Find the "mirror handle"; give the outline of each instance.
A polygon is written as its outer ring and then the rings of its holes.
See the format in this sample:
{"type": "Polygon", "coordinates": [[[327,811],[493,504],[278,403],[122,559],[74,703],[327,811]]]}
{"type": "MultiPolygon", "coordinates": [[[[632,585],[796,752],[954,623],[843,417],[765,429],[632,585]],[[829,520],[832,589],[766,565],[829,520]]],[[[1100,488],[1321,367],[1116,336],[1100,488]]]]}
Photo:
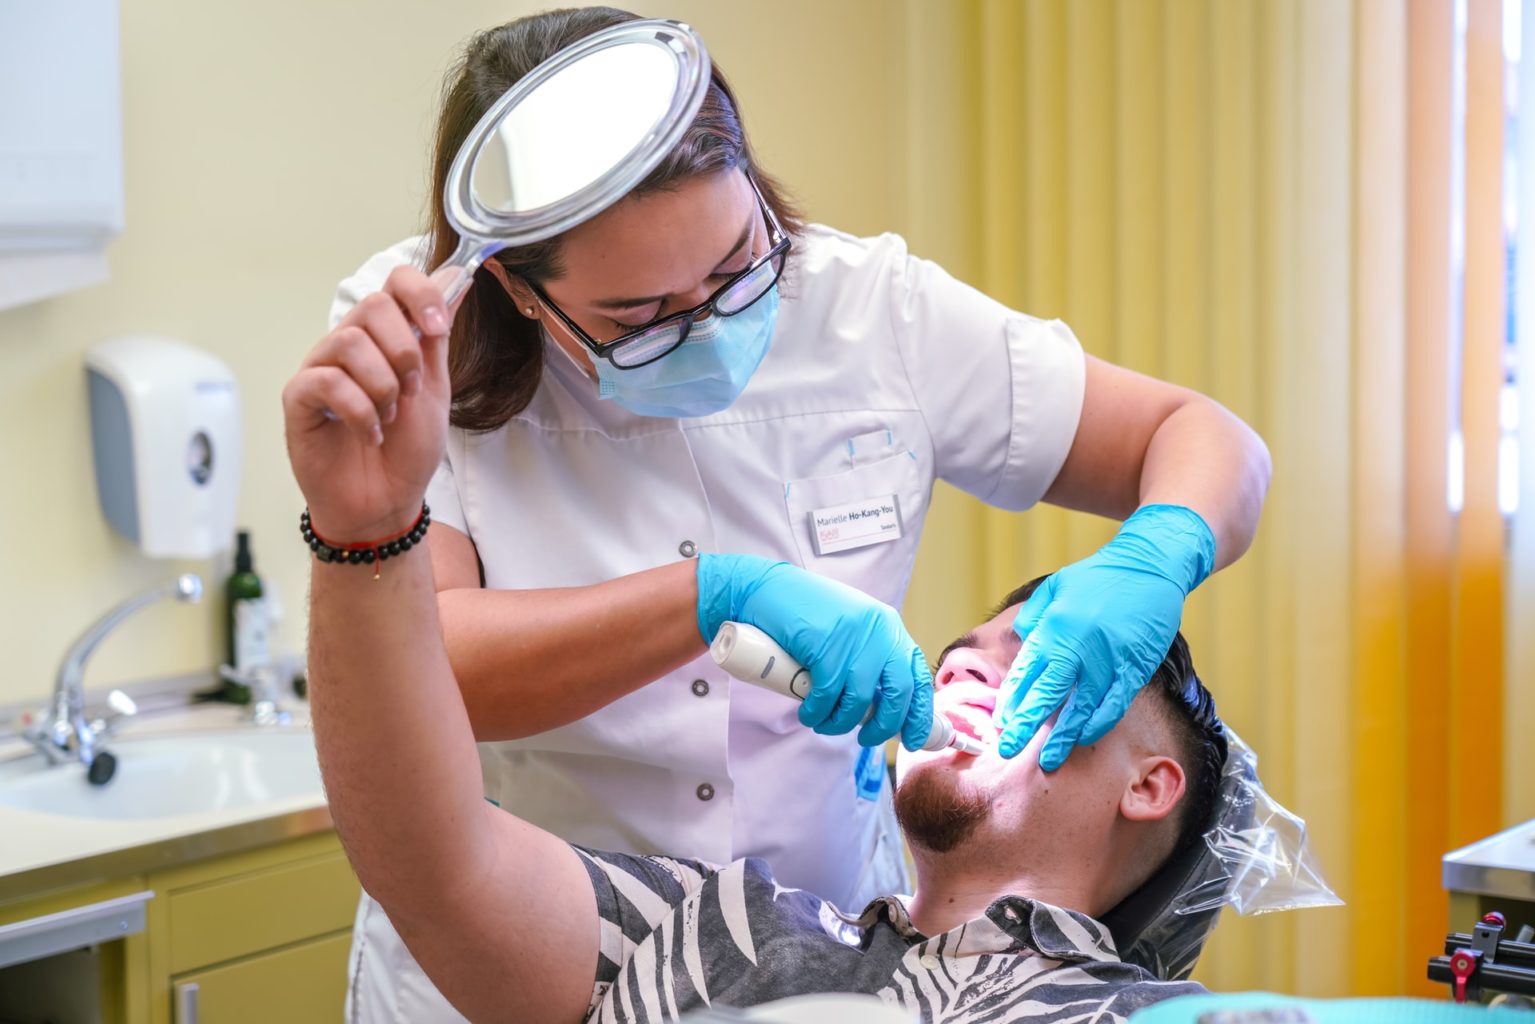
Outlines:
{"type": "Polygon", "coordinates": [[[496,242],[467,235],[461,235],[457,246],[452,254],[430,274],[443,292],[445,303],[451,308],[472,283],[474,274],[485,260],[502,247],[496,242]]]}

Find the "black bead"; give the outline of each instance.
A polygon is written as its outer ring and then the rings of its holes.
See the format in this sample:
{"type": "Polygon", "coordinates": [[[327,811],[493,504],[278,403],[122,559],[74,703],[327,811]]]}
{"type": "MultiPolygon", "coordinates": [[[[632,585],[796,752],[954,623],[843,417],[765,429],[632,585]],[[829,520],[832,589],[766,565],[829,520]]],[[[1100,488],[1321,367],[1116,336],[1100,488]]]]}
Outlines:
{"type": "Polygon", "coordinates": [[[318,560],[328,563],[345,564],[373,564],[404,553],[423,541],[431,522],[429,506],[423,501],[421,514],[415,524],[403,535],[373,548],[348,549],[328,544],[313,531],[311,517],[307,507],[300,513],[300,532],[302,538],[318,560]]]}

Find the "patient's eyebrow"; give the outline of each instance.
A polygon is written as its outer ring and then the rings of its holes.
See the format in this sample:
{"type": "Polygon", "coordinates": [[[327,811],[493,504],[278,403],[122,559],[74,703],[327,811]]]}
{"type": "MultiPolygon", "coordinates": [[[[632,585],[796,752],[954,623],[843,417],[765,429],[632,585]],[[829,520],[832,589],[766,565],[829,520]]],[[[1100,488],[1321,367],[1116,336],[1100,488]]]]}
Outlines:
{"type": "Polygon", "coordinates": [[[943,649],[932,670],[935,672],[953,651],[968,648],[978,648],[979,640],[975,632],[971,631],[953,641],[943,649]]]}

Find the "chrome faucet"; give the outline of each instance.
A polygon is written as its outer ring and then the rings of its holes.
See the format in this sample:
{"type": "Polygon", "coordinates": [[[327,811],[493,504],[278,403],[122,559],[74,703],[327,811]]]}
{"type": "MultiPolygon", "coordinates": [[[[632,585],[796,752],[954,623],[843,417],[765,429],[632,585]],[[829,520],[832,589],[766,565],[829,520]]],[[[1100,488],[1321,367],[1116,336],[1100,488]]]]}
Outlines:
{"type": "MultiPolygon", "coordinates": [[[[86,719],[83,680],[85,663],[102,640],[124,620],[137,611],[163,598],[172,597],[181,602],[198,602],[202,593],[202,582],[196,574],[183,574],[169,584],[163,584],[128,599],[113,608],[87,629],[68,650],[57,673],[50,707],[24,729],[23,735],[54,765],[78,760],[86,769],[88,780],[99,786],[110,780],[115,766],[115,758],[101,748],[101,740],[110,723],[86,719]]],[[[132,713],[132,701],[122,697],[111,702],[119,716],[132,713]]]]}

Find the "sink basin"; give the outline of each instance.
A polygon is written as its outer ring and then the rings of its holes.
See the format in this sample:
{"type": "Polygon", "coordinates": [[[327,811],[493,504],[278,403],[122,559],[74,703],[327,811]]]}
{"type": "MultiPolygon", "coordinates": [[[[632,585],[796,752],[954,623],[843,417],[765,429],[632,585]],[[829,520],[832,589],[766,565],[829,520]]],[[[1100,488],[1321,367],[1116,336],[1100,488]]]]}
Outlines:
{"type": "Polygon", "coordinates": [[[0,765],[0,805],[75,818],[134,820],[223,811],[306,796],[321,797],[322,785],[311,733],[301,730],[252,731],[245,732],[189,733],[155,737],[115,739],[108,746],[118,759],[116,774],[106,786],[90,786],[80,765],[49,766],[39,757],[30,756],[0,765]]]}

